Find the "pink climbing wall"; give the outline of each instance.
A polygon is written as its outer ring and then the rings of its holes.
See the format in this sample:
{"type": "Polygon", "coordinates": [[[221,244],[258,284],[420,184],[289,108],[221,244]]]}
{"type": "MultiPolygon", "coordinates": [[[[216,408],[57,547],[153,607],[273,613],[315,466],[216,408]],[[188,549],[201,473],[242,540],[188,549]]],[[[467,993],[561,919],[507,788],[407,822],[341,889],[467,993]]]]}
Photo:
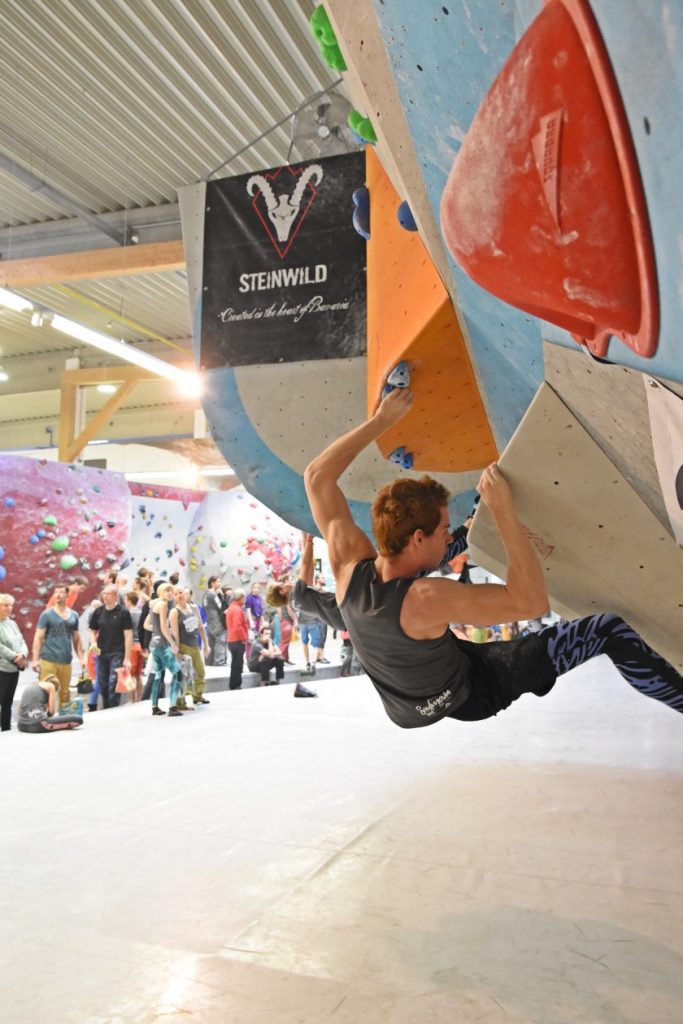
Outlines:
{"type": "Polygon", "coordinates": [[[120,474],[80,466],[0,454],[0,591],[10,592],[15,598],[15,617],[27,641],[31,639],[39,615],[56,583],[65,582],[76,574],[87,577],[90,585],[79,601],[80,607],[95,596],[99,588],[99,575],[111,568],[118,568],[127,557],[131,517],[129,489],[125,478],[120,474]]]}
{"type": "Polygon", "coordinates": [[[299,533],[241,489],[210,493],[180,488],[126,482],[123,474],[4,454],[0,459],[0,592],[8,591],[16,598],[14,615],[27,642],[31,642],[38,618],[57,582],[69,583],[76,574],[88,578],[88,586],[78,599],[76,610],[81,612],[98,593],[107,570],[125,571],[131,583],[141,565],[147,566],[157,579],[177,571],[182,581],[200,595],[210,574],[218,574],[225,584],[248,587],[252,581],[262,582],[295,566],[300,556],[299,533]]]}

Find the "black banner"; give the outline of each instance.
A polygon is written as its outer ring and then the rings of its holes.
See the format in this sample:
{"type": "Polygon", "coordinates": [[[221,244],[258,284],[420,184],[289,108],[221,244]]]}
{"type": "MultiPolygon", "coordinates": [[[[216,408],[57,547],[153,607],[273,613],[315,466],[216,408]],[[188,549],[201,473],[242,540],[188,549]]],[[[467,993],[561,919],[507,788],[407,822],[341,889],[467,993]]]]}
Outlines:
{"type": "Polygon", "coordinates": [[[365,183],[365,154],[361,152],[326,158],[215,181],[207,184],[204,245],[201,357],[202,368],[360,356],[366,351],[366,297],[365,242],[352,227],[352,192],[365,183]]]}

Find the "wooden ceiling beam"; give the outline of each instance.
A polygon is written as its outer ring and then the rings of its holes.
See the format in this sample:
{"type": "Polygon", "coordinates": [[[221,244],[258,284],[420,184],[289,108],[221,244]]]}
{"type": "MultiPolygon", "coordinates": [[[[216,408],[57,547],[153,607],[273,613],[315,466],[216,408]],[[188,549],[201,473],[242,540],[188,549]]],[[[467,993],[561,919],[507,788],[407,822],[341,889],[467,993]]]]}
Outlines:
{"type": "Polygon", "coordinates": [[[65,254],[5,261],[0,260],[0,287],[16,288],[55,284],[73,280],[84,280],[185,269],[185,260],[182,240],[167,241],[94,250],[65,254]]]}

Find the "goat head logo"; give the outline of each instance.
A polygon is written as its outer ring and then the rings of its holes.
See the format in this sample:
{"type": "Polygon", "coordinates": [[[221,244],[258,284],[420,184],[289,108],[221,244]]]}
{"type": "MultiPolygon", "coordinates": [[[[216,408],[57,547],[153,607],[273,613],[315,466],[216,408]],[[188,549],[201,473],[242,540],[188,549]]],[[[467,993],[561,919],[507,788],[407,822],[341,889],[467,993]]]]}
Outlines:
{"type": "Polygon", "coordinates": [[[254,197],[252,205],[280,257],[284,258],[292,244],[305,217],[317,194],[316,186],[322,181],[323,171],[319,164],[313,164],[300,171],[296,171],[291,168],[280,168],[271,174],[254,174],[248,180],[246,186],[247,193],[254,197]],[[272,183],[277,179],[283,170],[288,170],[292,176],[298,179],[291,196],[285,193],[275,194],[272,183]],[[267,219],[264,215],[259,198],[265,203],[267,219]]]}

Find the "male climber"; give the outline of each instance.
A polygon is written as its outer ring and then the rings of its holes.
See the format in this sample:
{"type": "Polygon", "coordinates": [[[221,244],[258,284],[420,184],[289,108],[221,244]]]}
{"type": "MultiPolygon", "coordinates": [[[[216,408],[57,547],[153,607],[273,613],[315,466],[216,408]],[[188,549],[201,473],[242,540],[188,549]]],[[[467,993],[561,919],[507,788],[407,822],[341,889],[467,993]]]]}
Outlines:
{"type": "Polygon", "coordinates": [[[484,625],[542,616],[549,608],[543,571],[527,534],[516,515],[511,489],[495,463],[483,471],[478,487],[483,502],[489,507],[507,554],[507,583],[469,586],[447,579],[419,576],[439,565],[449,539],[446,489],[427,475],[420,480],[400,479],[379,490],[372,507],[372,524],[379,552],[355,522],[337,481],[357,456],[407,413],[413,398],[408,389],[391,391],[371,418],[333,443],[307,466],[305,484],[313,516],[327,543],[340,609],[359,659],[383,701],[386,712],[395,723],[406,728],[423,726],[446,717],[475,721],[498,713],[527,691],[542,696],[550,691],[557,676],[601,653],[607,654],[628,684],[683,713],[683,677],[616,614],[596,615],[553,626],[517,640],[479,645],[457,639],[449,628],[450,621],[484,625]]]}

